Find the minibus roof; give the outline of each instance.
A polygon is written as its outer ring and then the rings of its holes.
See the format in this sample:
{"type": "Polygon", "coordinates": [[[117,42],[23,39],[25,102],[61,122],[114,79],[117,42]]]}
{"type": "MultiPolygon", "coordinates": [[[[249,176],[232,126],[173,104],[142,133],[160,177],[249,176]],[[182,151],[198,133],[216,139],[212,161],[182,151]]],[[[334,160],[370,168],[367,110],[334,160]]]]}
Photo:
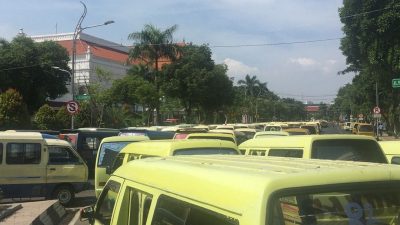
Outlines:
{"type": "Polygon", "coordinates": [[[203,139],[174,139],[172,140],[156,140],[148,141],[136,142],[129,144],[121,150],[121,153],[131,153],[140,154],[161,156],[165,156],[172,155],[173,151],[178,149],[199,148],[217,147],[220,148],[229,148],[237,150],[237,145],[230,141],[219,140],[203,139]]]}
{"type": "Polygon", "coordinates": [[[131,161],[115,171],[114,175],[120,177],[190,199],[199,202],[232,212],[239,215],[250,208],[265,206],[268,195],[282,189],[333,184],[344,184],[364,182],[389,181],[400,181],[400,167],[395,165],[360,162],[301,159],[291,158],[220,155],[204,155],[200,156],[189,156],[157,157],[131,161]]]}
{"type": "Polygon", "coordinates": [[[103,139],[102,138],[102,143],[113,142],[126,142],[139,141],[150,140],[149,137],[143,135],[140,135],[136,136],[115,136],[107,137],[103,139]]]}
{"type": "Polygon", "coordinates": [[[364,140],[370,140],[377,141],[372,137],[361,135],[357,135],[347,134],[349,135],[341,134],[328,134],[326,135],[305,135],[283,136],[278,139],[276,138],[266,139],[262,138],[256,139],[251,139],[244,142],[238,147],[240,148],[257,147],[261,148],[270,147],[299,147],[303,148],[307,145],[316,140],[330,140],[341,139],[364,140]]]}
{"type": "Polygon", "coordinates": [[[38,140],[42,139],[43,141],[43,137],[41,133],[37,132],[25,132],[7,131],[2,131],[4,132],[0,132],[0,140],[3,139],[14,139],[34,139],[38,140]]]}

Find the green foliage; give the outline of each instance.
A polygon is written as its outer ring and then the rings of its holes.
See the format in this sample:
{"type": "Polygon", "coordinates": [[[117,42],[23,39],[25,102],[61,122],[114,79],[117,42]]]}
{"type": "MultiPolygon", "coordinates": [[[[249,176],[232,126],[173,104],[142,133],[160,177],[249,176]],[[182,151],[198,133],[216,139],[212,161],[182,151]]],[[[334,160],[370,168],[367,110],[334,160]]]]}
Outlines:
{"type": "Polygon", "coordinates": [[[221,110],[226,106],[232,104],[233,93],[232,86],[232,82],[226,74],[227,70],[226,66],[222,65],[215,65],[211,57],[212,53],[208,46],[204,45],[200,46],[188,45],[181,48],[183,54],[176,61],[165,67],[163,72],[165,80],[164,79],[163,89],[168,96],[180,99],[181,104],[184,106],[187,116],[188,122],[192,122],[191,119],[193,109],[201,109],[205,112],[205,116],[204,120],[208,120],[207,115],[211,114],[216,111],[221,110]]]}
{"type": "Polygon", "coordinates": [[[34,43],[30,38],[23,36],[16,36],[10,43],[4,40],[0,42],[0,68],[4,68],[0,72],[0,92],[12,88],[16,89],[22,96],[30,112],[34,111],[44,104],[47,98],[55,98],[67,92],[65,85],[70,79],[68,74],[64,72],[52,69],[51,66],[57,66],[61,68],[68,68],[67,64],[69,59],[66,49],[53,42],[34,43]]]}
{"type": "Polygon", "coordinates": [[[364,113],[371,114],[371,110],[376,104],[374,95],[375,93],[375,84],[378,83],[379,105],[382,109],[384,118],[389,122],[389,127],[396,126],[397,130],[400,128],[399,119],[400,115],[397,109],[400,102],[398,90],[394,90],[391,86],[391,80],[400,76],[400,34],[398,25],[400,22],[400,13],[398,9],[398,2],[394,0],[367,0],[363,1],[343,0],[343,6],[339,11],[341,21],[344,25],[343,29],[345,36],[341,42],[341,50],[346,57],[347,67],[342,73],[353,71],[359,73],[353,80],[351,93],[346,96],[340,93],[335,101],[335,107],[345,107],[339,109],[343,112],[348,113],[350,103],[353,114],[364,113]]]}
{"type": "Polygon", "coordinates": [[[71,116],[68,112],[65,105],[57,111],[56,116],[55,114],[56,120],[55,129],[67,129],[71,127],[71,116]]]}
{"type": "Polygon", "coordinates": [[[39,108],[34,117],[34,122],[35,124],[38,129],[48,130],[55,129],[56,119],[56,112],[48,105],[46,104],[39,108]]]}
{"type": "Polygon", "coordinates": [[[10,89],[0,95],[0,129],[11,129],[26,128],[24,129],[30,128],[30,118],[28,113],[26,104],[24,102],[22,96],[14,89],[10,89]]]}

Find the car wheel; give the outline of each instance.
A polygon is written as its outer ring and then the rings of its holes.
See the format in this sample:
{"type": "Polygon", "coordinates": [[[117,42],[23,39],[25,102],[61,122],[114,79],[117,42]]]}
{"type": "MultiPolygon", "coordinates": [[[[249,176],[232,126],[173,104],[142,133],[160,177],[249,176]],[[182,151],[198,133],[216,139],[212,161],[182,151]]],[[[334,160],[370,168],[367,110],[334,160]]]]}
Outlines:
{"type": "Polygon", "coordinates": [[[68,186],[59,186],[54,192],[53,197],[59,201],[61,205],[68,205],[72,201],[74,197],[74,193],[72,189],[68,186]]]}

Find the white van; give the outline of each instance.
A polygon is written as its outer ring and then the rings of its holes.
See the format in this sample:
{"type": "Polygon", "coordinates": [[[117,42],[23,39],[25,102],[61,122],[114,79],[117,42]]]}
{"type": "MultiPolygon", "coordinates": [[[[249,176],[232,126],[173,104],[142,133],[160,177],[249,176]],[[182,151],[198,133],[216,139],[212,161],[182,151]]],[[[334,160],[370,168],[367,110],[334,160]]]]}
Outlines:
{"type": "Polygon", "coordinates": [[[69,142],[57,139],[45,139],[39,132],[0,132],[0,191],[3,192],[4,198],[27,198],[38,197],[55,198],[59,200],[61,204],[65,205],[69,203],[73,200],[75,193],[85,190],[88,186],[88,169],[84,161],[72,147],[69,142]]]}

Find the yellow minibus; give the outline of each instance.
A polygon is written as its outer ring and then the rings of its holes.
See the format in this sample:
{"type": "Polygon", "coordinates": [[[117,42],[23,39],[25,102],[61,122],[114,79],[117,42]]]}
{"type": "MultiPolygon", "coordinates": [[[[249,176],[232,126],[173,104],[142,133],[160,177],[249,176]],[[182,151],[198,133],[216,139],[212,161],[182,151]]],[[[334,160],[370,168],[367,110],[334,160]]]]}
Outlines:
{"type": "Polygon", "coordinates": [[[97,198],[99,195],[110,175],[105,172],[109,170],[119,152],[127,145],[134,142],[149,140],[149,136],[140,135],[138,136],[115,136],[104,138],[101,142],[99,146],[97,153],[94,174],[95,172],[95,192],[97,198]]]}
{"type": "Polygon", "coordinates": [[[373,137],[358,135],[347,135],[334,134],[330,135],[313,135],[291,136],[283,136],[278,138],[262,139],[251,139],[239,145],[239,148],[242,153],[247,155],[272,156],[321,159],[340,160],[361,161],[381,163],[387,163],[387,160],[378,143],[373,137]]]}
{"type": "Polygon", "coordinates": [[[36,197],[54,198],[59,200],[61,204],[66,205],[70,203],[74,198],[75,193],[85,190],[88,186],[88,168],[84,161],[74,149],[69,142],[57,139],[51,139],[43,138],[42,134],[35,132],[0,132],[0,192],[3,192],[4,198],[23,199],[30,199],[36,197]]]}
{"type": "Polygon", "coordinates": [[[111,176],[95,206],[87,207],[81,211],[81,220],[88,219],[91,224],[102,224],[119,225],[123,224],[152,225],[307,225],[315,224],[356,225],[379,224],[398,225],[400,212],[400,167],[394,165],[359,162],[301,159],[274,157],[266,158],[260,157],[224,155],[206,156],[182,156],[136,160],[121,167],[111,176]]]}
{"type": "Polygon", "coordinates": [[[205,139],[203,140],[191,139],[176,139],[172,140],[147,141],[132,143],[123,148],[116,158],[111,171],[106,171],[110,174],[122,165],[132,160],[140,159],[150,157],[165,156],[188,155],[206,155],[229,154],[237,155],[240,154],[236,144],[230,141],[205,139]]]}

